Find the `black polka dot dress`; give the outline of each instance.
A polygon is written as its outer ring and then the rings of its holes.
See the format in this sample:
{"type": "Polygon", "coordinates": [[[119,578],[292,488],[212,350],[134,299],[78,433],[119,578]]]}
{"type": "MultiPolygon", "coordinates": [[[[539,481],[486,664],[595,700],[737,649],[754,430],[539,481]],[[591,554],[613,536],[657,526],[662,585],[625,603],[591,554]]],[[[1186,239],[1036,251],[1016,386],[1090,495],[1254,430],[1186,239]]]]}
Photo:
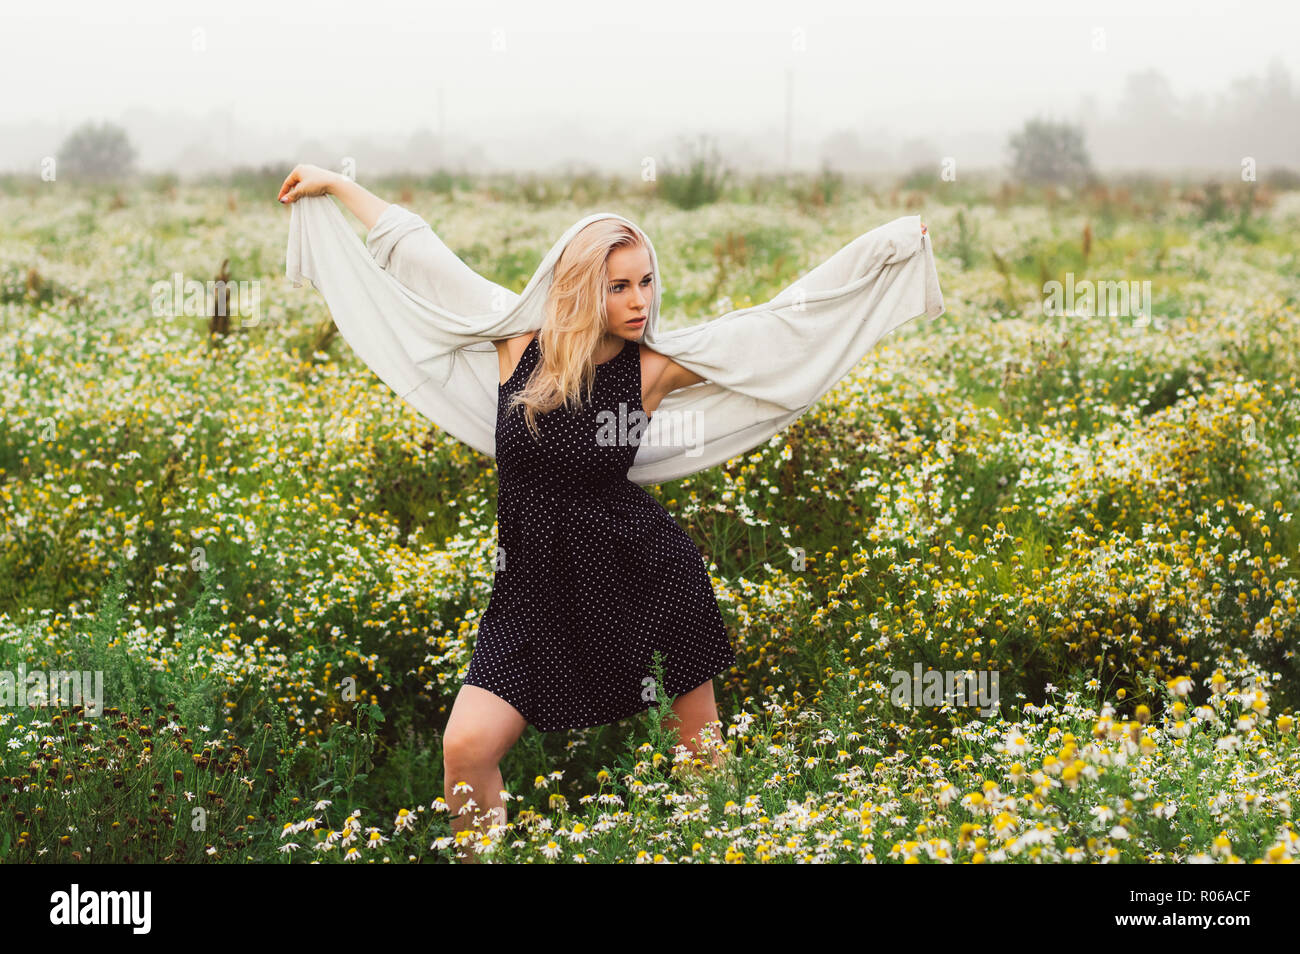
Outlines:
{"type": "Polygon", "coordinates": [[[499,393],[496,432],[498,542],[493,593],[480,625],[465,683],[483,688],[510,703],[534,728],[546,732],[604,724],[622,719],[696,688],[737,663],[702,557],[689,537],[655,499],[626,476],[637,450],[643,415],[639,343],[627,341],[618,356],[595,366],[595,383],[581,411],[562,406],[538,417],[540,441],[528,430],[522,406],[506,411],[510,397],[522,388],[541,357],[536,335],[499,393]],[[664,684],[654,684],[651,664],[654,649],[662,656],[664,684]]]}

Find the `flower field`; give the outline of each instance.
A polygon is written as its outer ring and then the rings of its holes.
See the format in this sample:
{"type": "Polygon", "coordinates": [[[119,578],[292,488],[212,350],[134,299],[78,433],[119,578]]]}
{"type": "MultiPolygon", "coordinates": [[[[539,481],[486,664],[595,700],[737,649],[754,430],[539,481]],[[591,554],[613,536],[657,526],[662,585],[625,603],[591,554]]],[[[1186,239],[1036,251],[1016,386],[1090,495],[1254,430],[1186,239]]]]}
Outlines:
{"type": "Polygon", "coordinates": [[[105,713],[6,700],[0,711],[0,859],[11,861],[448,863],[458,850],[495,862],[1287,863],[1300,856],[1292,803],[1300,791],[1299,672],[1300,342],[1300,194],[1242,184],[1208,202],[1204,189],[1161,182],[1113,184],[1073,195],[1008,188],[849,189],[832,200],[762,182],[690,213],[641,193],[578,183],[546,193],[484,181],[447,190],[369,186],[422,215],[471,268],[519,290],[557,235],[591,210],[619,210],[653,236],[663,272],[665,323],[690,323],[765,300],[864,230],[919,212],[933,238],[947,313],[903,325],[795,425],[723,467],[649,489],[700,545],[739,660],[716,688],[731,760],[721,772],[690,773],[650,713],[612,725],[543,735],[530,727],[503,762],[510,822],[455,844],[443,796],[440,732],[469,662],[494,575],[494,462],[432,427],[367,370],[337,334],[320,294],[284,280],[287,213],[267,190],[164,185],[80,192],[11,184],[0,195],[0,671],[103,671],[105,713]],[[996,712],[956,703],[896,704],[890,685],[915,669],[998,673],[996,712]],[[1146,314],[1045,313],[1045,285],[1072,280],[1151,283],[1146,314]],[[222,275],[247,283],[257,314],[169,313],[158,288],[222,275]]]}

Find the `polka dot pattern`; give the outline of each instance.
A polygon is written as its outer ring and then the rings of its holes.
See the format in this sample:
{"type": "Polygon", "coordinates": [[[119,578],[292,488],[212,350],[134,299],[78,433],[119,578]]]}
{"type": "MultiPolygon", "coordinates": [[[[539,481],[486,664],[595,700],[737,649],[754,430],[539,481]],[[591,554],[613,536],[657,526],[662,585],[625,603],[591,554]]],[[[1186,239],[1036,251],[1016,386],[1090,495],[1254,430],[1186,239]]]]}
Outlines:
{"type": "Polygon", "coordinates": [[[540,440],[529,433],[521,406],[505,412],[510,397],[523,385],[541,357],[536,335],[499,393],[496,430],[498,549],[493,591],[479,627],[466,681],[504,699],[538,730],[546,732],[605,724],[645,711],[659,699],[686,693],[737,663],[703,559],[690,538],[655,499],[627,477],[647,418],[641,399],[640,345],[629,340],[614,358],[596,365],[593,389],[580,410],[560,407],[538,417],[540,440]],[[650,670],[653,650],[662,655],[664,684],[656,687],[650,670]]]}

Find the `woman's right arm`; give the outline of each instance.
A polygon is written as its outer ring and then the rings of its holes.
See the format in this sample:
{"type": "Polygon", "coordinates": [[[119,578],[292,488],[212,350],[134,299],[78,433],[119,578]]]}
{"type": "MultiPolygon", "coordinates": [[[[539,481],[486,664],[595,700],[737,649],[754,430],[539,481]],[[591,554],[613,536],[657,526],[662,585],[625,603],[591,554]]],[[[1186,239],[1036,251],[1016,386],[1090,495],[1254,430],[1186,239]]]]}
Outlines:
{"type": "Polygon", "coordinates": [[[293,169],[282,185],[279,194],[279,201],[287,205],[303,196],[334,194],[354,214],[369,231],[390,204],[376,196],[346,176],[309,164],[300,164],[293,169]]]}
{"type": "Polygon", "coordinates": [[[401,284],[430,303],[455,315],[479,315],[513,305],[517,295],[476,273],[445,245],[423,218],[400,205],[386,202],[340,174],[307,164],[302,164],[294,168],[280,189],[280,201],[288,204],[301,197],[328,194],[336,195],[367,228],[366,248],[378,266],[390,274],[401,284]]]}
{"type": "Polygon", "coordinates": [[[328,191],[339,199],[361,222],[369,232],[382,213],[389,207],[390,203],[377,197],[354,181],[337,173],[328,191]]]}

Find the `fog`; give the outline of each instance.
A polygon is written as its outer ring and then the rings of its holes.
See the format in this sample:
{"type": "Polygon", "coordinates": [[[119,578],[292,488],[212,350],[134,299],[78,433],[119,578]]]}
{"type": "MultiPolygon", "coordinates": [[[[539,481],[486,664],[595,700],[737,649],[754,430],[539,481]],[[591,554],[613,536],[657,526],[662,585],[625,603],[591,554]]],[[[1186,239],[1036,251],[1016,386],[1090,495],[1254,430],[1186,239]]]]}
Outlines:
{"type": "Polygon", "coordinates": [[[848,172],[905,169],[951,157],[965,170],[1005,165],[1008,135],[1034,116],[1080,123],[1095,165],[1102,170],[1236,170],[1247,155],[1261,166],[1300,168],[1300,14],[1296,3],[1098,3],[1078,4],[932,2],[917,6],[854,2],[469,4],[391,2],[292,4],[240,0],[218,4],[175,3],[7,5],[0,17],[0,170],[35,174],[68,133],[86,120],[123,125],[138,152],[137,169],[196,175],[237,165],[309,161],[333,167],[352,156],[361,175],[401,169],[596,170],[636,174],[644,157],[683,156],[686,141],[709,135],[731,166],[753,170],[814,169],[825,163],[848,172]]]}

